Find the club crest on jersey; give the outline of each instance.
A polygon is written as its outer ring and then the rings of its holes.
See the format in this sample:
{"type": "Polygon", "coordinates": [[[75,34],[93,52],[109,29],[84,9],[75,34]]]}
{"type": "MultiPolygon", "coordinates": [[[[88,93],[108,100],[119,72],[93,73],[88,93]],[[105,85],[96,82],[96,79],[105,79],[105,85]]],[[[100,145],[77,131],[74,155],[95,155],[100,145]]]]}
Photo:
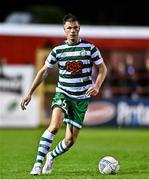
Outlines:
{"type": "Polygon", "coordinates": [[[69,61],[71,62],[67,62],[65,66],[65,67],[67,71],[71,72],[72,75],[81,74],[82,73],[83,63],[82,61],[69,61]]]}
{"type": "Polygon", "coordinates": [[[86,53],[85,49],[84,49],[80,51],[80,55],[82,56],[86,56],[87,55],[87,51],[86,53]]]}

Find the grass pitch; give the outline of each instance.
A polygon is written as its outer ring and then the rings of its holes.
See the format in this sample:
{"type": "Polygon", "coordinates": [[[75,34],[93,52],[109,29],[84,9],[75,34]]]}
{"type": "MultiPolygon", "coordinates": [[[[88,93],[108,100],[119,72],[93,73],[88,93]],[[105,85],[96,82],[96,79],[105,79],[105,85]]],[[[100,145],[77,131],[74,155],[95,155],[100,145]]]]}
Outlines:
{"type": "MultiPolygon", "coordinates": [[[[77,142],[71,150],[56,159],[54,163],[53,170],[52,174],[48,175],[32,176],[29,174],[32,167],[35,159],[40,136],[46,130],[42,128],[36,129],[0,129],[0,178],[3,179],[149,179],[149,129],[122,129],[115,128],[111,129],[105,128],[88,128],[84,127],[81,131],[77,142]],[[120,164],[120,170],[118,174],[114,175],[103,175],[98,172],[98,162],[102,157],[107,155],[114,156],[119,160],[120,164]]],[[[65,133],[62,128],[57,135],[54,141],[51,149],[53,149],[58,142],[62,139],[65,133]]]]}

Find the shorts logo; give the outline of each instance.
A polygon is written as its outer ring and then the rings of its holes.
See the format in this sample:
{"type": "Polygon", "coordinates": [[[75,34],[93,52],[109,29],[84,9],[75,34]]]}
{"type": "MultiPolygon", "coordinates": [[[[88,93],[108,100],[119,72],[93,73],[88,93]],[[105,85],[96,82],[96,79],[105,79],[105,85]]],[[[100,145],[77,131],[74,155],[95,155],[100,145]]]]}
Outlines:
{"type": "Polygon", "coordinates": [[[57,101],[58,106],[59,105],[62,105],[62,100],[61,99],[57,101]]]}
{"type": "Polygon", "coordinates": [[[67,62],[65,66],[66,70],[70,72],[71,72],[72,75],[74,75],[82,73],[83,63],[80,61],[70,61],[72,62],[67,62]]]}
{"type": "Polygon", "coordinates": [[[66,113],[67,115],[68,113],[66,100],[62,100],[60,99],[55,102],[53,102],[52,106],[57,105],[61,107],[66,113]]]}

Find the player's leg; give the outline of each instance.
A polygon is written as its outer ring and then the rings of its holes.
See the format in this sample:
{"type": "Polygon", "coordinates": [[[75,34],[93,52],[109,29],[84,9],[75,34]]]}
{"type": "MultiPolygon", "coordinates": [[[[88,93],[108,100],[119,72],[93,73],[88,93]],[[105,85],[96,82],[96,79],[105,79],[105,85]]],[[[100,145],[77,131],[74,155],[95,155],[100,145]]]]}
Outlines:
{"type": "Polygon", "coordinates": [[[60,97],[64,100],[61,102],[62,101],[57,101],[58,104],[62,104],[63,105],[62,108],[65,112],[65,118],[64,120],[67,124],[65,139],[64,139],[60,142],[58,144],[55,149],[51,152],[48,153],[47,156],[46,162],[43,168],[43,174],[47,174],[51,172],[52,168],[53,160],[58,156],[64,153],[69,150],[71,146],[75,143],[79,133],[79,131],[82,126],[86,110],[87,110],[88,102],[88,100],[80,100],[80,101],[68,98],[61,94],[59,94],[59,98],[60,97]]]}
{"type": "Polygon", "coordinates": [[[49,152],[47,155],[47,157],[45,165],[44,165],[42,173],[44,174],[48,174],[52,172],[52,169],[53,161],[55,158],[69,150],[72,145],[76,142],[79,132],[80,129],[76,127],[72,126],[74,125],[67,124],[65,138],[61,141],[60,141],[53,151],[49,152]]]}
{"type": "Polygon", "coordinates": [[[69,150],[70,147],[75,143],[78,136],[79,132],[80,129],[69,124],[67,124],[66,130],[66,134],[64,139],[61,141],[59,143],[54,150],[50,153],[53,159],[69,150]]]}
{"type": "Polygon", "coordinates": [[[56,107],[53,109],[51,121],[49,126],[47,130],[45,131],[41,137],[39,144],[36,160],[36,161],[33,168],[31,172],[32,175],[37,175],[41,173],[41,169],[42,163],[44,159],[44,158],[48,152],[50,147],[51,147],[52,143],[53,140],[56,133],[57,133],[61,126],[63,121],[64,115],[63,111],[58,107],[56,107]]]}

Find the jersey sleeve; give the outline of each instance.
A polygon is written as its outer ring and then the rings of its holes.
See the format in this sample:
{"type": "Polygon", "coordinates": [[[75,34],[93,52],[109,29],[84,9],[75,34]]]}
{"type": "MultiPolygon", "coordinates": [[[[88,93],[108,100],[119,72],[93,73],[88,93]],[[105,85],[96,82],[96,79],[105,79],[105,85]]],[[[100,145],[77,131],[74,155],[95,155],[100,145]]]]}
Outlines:
{"type": "Polygon", "coordinates": [[[103,59],[100,52],[98,48],[93,45],[91,49],[91,59],[92,59],[94,64],[98,65],[102,63],[103,61],[103,59]]]}
{"type": "Polygon", "coordinates": [[[56,53],[55,47],[54,49],[52,49],[47,58],[45,62],[45,64],[46,64],[48,68],[52,68],[57,62],[56,53]]]}

